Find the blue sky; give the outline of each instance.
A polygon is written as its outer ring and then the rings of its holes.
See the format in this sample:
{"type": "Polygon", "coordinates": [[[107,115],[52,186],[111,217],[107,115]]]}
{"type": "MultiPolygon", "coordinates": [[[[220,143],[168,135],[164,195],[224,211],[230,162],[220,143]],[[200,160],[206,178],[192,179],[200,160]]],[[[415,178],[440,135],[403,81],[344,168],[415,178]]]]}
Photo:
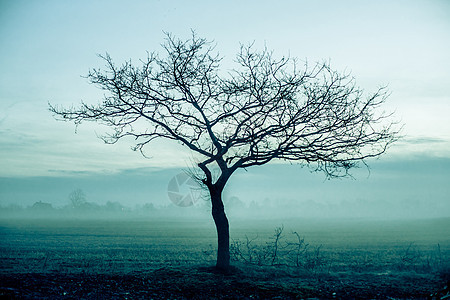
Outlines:
{"type": "MultiPolygon", "coordinates": [[[[70,178],[76,181],[84,176],[118,176],[135,169],[148,168],[149,172],[180,169],[193,164],[194,158],[180,146],[164,142],[156,142],[148,152],[152,159],[145,159],[130,150],[130,144],[124,141],[113,146],[105,145],[96,137],[107,129],[91,123],[82,124],[76,132],[73,124],[56,122],[48,111],[47,102],[68,106],[77,105],[81,100],[95,104],[103,95],[83,77],[90,68],[103,67],[102,61],[95,55],[108,52],[118,63],[131,58],[135,62],[146,56],[146,51],[159,51],[166,30],[181,38],[188,37],[192,28],[201,36],[215,41],[219,52],[225,57],[223,67],[227,69],[232,68],[232,59],[240,44],[254,41],[257,47],[266,46],[278,55],[288,55],[313,62],[324,59],[329,60],[335,69],[351,71],[359,85],[369,92],[387,83],[391,93],[385,110],[395,110],[396,116],[405,124],[404,137],[382,160],[397,165],[396,178],[403,190],[407,189],[402,172],[405,165],[427,161],[450,160],[450,55],[450,2],[446,1],[225,1],[12,1],[0,0],[0,180],[3,184],[0,193],[0,204],[11,201],[11,194],[20,195],[21,180],[46,180],[45,189],[37,187],[30,193],[46,193],[54,178],[70,178]]],[[[448,190],[443,189],[437,196],[441,202],[450,201],[448,190]]],[[[449,173],[441,172],[433,182],[441,182],[442,176],[449,179],[449,173]]],[[[70,190],[60,192],[60,197],[66,197],[70,190]]]]}

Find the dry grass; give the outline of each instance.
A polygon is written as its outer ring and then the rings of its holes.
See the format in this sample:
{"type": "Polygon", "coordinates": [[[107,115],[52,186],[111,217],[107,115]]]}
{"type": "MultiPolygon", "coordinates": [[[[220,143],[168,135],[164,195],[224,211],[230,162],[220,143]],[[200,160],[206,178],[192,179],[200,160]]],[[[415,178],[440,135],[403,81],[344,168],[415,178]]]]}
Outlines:
{"type": "Polygon", "coordinates": [[[90,289],[98,290],[100,285],[109,285],[111,297],[139,291],[153,297],[164,289],[170,295],[183,295],[188,298],[192,289],[197,290],[197,294],[219,298],[225,295],[243,298],[253,296],[257,298],[283,296],[287,298],[322,297],[359,297],[366,298],[401,297],[405,298],[422,297],[440,288],[449,278],[450,238],[441,234],[443,220],[429,221],[428,225],[421,223],[412,228],[411,224],[395,223],[381,226],[385,231],[381,238],[379,231],[380,224],[371,224],[351,230],[352,225],[318,224],[306,226],[303,222],[295,232],[291,223],[277,228],[270,224],[260,225],[253,223],[242,223],[233,229],[232,255],[238,271],[227,276],[210,272],[207,266],[213,266],[216,252],[214,244],[215,234],[211,224],[191,222],[107,221],[73,221],[2,221],[0,225],[0,271],[3,294],[18,297],[21,290],[28,290],[30,295],[38,295],[37,286],[47,286],[48,290],[40,295],[57,295],[86,296],[90,289]],[[55,281],[63,288],[55,290],[51,288],[55,281]],[[75,288],[82,280],[86,285],[84,289],[75,288]],[[121,286],[120,282],[128,283],[133,290],[121,286]],[[18,279],[23,286],[13,286],[18,279]],[[89,285],[82,278],[91,278],[89,285]]]}

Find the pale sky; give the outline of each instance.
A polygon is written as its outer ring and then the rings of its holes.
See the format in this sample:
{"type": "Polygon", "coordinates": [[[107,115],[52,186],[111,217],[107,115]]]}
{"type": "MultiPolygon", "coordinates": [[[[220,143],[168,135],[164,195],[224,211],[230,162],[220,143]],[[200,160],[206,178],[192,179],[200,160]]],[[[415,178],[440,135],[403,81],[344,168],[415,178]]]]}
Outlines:
{"type": "Polygon", "coordinates": [[[103,94],[83,78],[90,68],[103,67],[103,63],[96,55],[108,52],[118,64],[130,58],[137,63],[146,56],[146,51],[159,51],[166,31],[180,38],[188,38],[192,28],[199,36],[214,40],[221,55],[225,57],[223,68],[233,68],[232,61],[240,43],[255,42],[257,47],[266,46],[280,56],[287,55],[310,61],[330,60],[334,69],[350,71],[359,85],[369,92],[381,85],[388,85],[392,93],[386,104],[386,111],[395,110],[395,115],[404,125],[404,138],[385,158],[392,160],[425,157],[450,159],[450,43],[450,1],[441,0],[403,1],[218,1],[40,1],[0,0],[0,178],[17,178],[89,173],[111,174],[126,170],[145,167],[174,168],[192,165],[194,158],[180,146],[157,142],[147,152],[154,159],[145,159],[130,150],[131,144],[125,141],[113,146],[105,145],[96,137],[106,129],[91,123],[82,124],[75,135],[75,125],[55,121],[48,111],[47,103],[69,106],[76,105],[82,100],[89,103],[95,103],[101,100],[103,94]]]}

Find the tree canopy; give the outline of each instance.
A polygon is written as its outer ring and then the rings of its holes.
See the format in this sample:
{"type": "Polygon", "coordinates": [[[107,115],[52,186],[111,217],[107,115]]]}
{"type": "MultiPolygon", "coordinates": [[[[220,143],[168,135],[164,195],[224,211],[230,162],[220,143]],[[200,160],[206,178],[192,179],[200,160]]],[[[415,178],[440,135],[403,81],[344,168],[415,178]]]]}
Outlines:
{"type": "Polygon", "coordinates": [[[136,139],[135,150],[141,150],[156,138],[164,138],[178,141],[203,157],[202,165],[216,163],[220,166],[224,164],[234,169],[264,164],[276,159],[314,163],[316,167],[330,176],[338,176],[363,159],[380,155],[396,138],[394,122],[382,123],[390,116],[376,111],[389,94],[384,86],[366,97],[352,76],[332,70],[328,63],[315,64],[311,69],[306,63],[301,70],[296,60],[288,57],[277,59],[266,49],[259,51],[254,50],[252,45],[242,46],[236,58],[237,68],[225,74],[220,69],[221,58],[216,54],[210,42],[194,35],[187,42],[168,36],[163,46],[166,55],[161,58],[157,53],[150,53],[138,68],[129,61],[117,67],[109,55],[101,56],[106,63],[106,70],[92,69],[87,76],[90,82],[108,92],[103,102],[95,105],[83,103],[80,108],[64,109],[51,106],[51,111],[66,120],[72,120],[78,124],[85,120],[101,122],[113,128],[115,132],[104,137],[105,141],[112,143],[127,135],[136,139]]]}

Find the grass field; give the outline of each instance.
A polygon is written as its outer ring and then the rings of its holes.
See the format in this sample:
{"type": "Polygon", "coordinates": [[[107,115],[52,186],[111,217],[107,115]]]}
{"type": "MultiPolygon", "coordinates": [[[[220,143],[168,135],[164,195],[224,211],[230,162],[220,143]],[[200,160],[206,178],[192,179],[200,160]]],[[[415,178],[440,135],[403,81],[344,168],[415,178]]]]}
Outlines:
{"type": "Polygon", "coordinates": [[[232,253],[233,263],[237,268],[232,275],[215,274],[209,267],[215,264],[215,233],[212,221],[206,218],[201,220],[56,220],[35,220],[4,219],[0,221],[0,295],[7,298],[33,298],[37,297],[64,298],[201,298],[301,298],[315,297],[322,298],[423,298],[443,288],[449,279],[450,259],[450,219],[403,221],[364,221],[360,220],[334,221],[290,220],[231,220],[232,253]],[[276,240],[276,230],[284,229],[276,240]]]}

